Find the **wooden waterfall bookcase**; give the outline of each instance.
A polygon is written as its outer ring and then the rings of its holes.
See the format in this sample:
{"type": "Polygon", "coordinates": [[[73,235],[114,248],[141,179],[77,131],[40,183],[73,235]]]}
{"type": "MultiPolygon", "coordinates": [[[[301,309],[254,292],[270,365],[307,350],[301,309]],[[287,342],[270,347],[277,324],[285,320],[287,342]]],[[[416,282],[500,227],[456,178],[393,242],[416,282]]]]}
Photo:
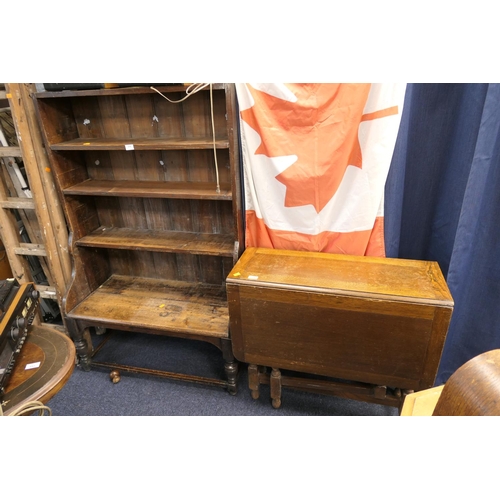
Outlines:
{"type": "MultiPolygon", "coordinates": [[[[87,329],[91,327],[165,335],[209,342],[222,350],[227,380],[212,382],[227,387],[230,393],[236,393],[237,365],[232,355],[225,278],[243,250],[243,238],[235,84],[214,84],[185,98],[187,85],[157,87],[168,99],[182,102],[172,103],[150,87],[137,87],[91,90],[40,92],[36,94],[37,111],[49,157],[70,230],[70,251],[72,258],[72,279],[63,301],[64,311],[82,368],[89,369],[92,364],[92,350],[87,329]]],[[[207,383],[212,380],[186,375],[184,379],[207,383]]]]}

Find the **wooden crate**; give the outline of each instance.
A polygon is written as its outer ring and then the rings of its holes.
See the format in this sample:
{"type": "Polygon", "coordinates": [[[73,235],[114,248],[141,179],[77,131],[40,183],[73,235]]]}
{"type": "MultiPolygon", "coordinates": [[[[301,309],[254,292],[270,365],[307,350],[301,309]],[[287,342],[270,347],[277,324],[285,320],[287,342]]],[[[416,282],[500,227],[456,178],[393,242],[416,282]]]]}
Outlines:
{"type": "Polygon", "coordinates": [[[360,257],[320,253],[248,248],[227,277],[227,290],[233,351],[236,358],[249,364],[249,381],[253,396],[258,398],[260,382],[271,383],[271,395],[274,406],[280,406],[281,386],[294,387],[400,407],[406,393],[429,388],[434,383],[454,304],[438,263],[399,259],[360,257]],[[282,375],[280,369],[319,376],[318,380],[282,375]],[[270,376],[262,370],[261,366],[274,368],[270,376]]]}

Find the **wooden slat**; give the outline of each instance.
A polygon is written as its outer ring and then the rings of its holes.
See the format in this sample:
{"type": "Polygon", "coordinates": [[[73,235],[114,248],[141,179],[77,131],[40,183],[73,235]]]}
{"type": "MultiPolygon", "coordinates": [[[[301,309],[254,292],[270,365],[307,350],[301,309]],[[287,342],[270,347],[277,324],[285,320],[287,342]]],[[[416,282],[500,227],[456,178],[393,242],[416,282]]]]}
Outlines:
{"type": "Polygon", "coordinates": [[[39,244],[27,243],[20,243],[19,247],[14,248],[14,252],[18,255],[29,255],[44,256],[48,256],[44,246],[39,244]]]}
{"type": "MultiPolygon", "coordinates": [[[[0,233],[14,278],[20,283],[33,282],[30,267],[26,259],[20,257],[13,251],[19,244],[19,237],[16,219],[13,212],[9,210],[0,210],[0,233]]],[[[4,201],[8,199],[8,192],[4,180],[10,177],[8,175],[4,176],[0,176],[0,200],[4,201]]]]}
{"type": "Polygon", "coordinates": [[[128,181],[98,180],[90,179],[82,183],[77,184],[63,190],[64,194],[75,195],[104,196],[138,197],[157,198],[203,199],[224,200],[231,200],[232,196],[230,183],[221,185],[220,193],[216,193],[216,184],[208,182],[174,182],[152,181],[128,181]]]}
{"type": "Polygon", "coordinates": [[[6,92],[4,91],[0,91],[0,99],[6,99],[6,92]]]}
{"type": "Polygon", "coordinates": [[[33,210],[35,207],[33,199],[29,198],[22,198],[10,197],[5,200],[0,200],[0,207],[5,208],[12,209],[33,210]]]}
{"type": "Polygon", "coordinates": [[[232,235],[190,233],[178,231],[155,232],[149,229],[111,228],[101,227],[89,235],[82,238],[76,242],[77,246],[120,249],[170,253],[174,252],[201,255],[232,257],[234,243],[232,235]]]}
{"type": "Polygon", "coordinates": [[[21,151],[20,147],[0,147],[0,157],[21,157],[21,151]]]}
{"type": "MultiPolygon", "coordinates": [[[[165,139],[159,138],[141,139],[137,138],[113,139],[78,138],[72,140],[51,145],[51,150],[127,150],[125,146],[133,146],[133,150],[179,150],[202,149],[213,149],[213,142],[211,138],[201,139],[193,139],[177,138],[165,139]]],[[[221,149],[227,149],[229,145],[228,139],[216,139],[215,144],[216,148],[221,149]]]]}
{"type": "Polygon", "coordinates": [[[86,321],[102,323],[122,329],[153,330],[157,332],[181,332],[212,337],[228,338],[228,310],[224,286],[182,282],[114,275],[70,312],[67,317],[86,321]]]}
{"type": "Polygon", "coordinates": [[[41,298],[57,300],[57,293],[55,288],[50,286],[35,284],[35,288],[40,294],[41,298]]]}

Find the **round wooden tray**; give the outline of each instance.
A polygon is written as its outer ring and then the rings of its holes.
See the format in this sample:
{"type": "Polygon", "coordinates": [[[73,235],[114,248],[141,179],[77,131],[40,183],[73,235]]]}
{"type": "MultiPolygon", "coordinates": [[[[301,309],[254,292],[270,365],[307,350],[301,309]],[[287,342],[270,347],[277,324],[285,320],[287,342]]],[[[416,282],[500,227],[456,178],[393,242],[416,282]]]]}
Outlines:
{"type": "Polygon", "coordinates": [[[73,341],[66,335],[51,327],[45,326],[32,326],[25,343],[17,359],[13,371],[6,387],[2,403],[3,415],[9,415],[26,402],[33,401],[39,401],[45,403],[62,388],[73,372],[76,356],[73,341]],[[29,369],[29,365],[40,362],[38,367],[29,369]]]}

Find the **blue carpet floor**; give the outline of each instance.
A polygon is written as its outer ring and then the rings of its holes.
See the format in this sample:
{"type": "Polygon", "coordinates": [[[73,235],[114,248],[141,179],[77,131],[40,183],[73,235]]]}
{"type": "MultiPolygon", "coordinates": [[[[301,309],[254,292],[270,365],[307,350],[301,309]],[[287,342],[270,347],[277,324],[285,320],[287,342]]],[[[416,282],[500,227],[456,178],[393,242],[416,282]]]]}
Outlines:
{"type": "MultiPolygon", "coordinates": [[[[361,402],[330,396],[314,394],[283,387],[282,408],[274,409],[271,404],[268,385],[262,385],[259,400],[253,400],[249,392],[246,365],[240,364],[237,395],[233,396],[221,388],[147,375],[122,372],[120,382],[114,385],[109,378],[110,369],[97,367],[86,373],[77,366],[65,387],[48,402],[54,416],[283,416],[395,416],[399,413],[394,407],[361,402]]],[[[115,362],[127,365],[220,379],[224,378],[222,355],[218,349],[207,343],[166,337],[125,332],[112,332],[110,338],[95,357],[95,361],[115,362]]],[[[93,342],[96,347],[104,337],[93,335],[93,342]]]]}

